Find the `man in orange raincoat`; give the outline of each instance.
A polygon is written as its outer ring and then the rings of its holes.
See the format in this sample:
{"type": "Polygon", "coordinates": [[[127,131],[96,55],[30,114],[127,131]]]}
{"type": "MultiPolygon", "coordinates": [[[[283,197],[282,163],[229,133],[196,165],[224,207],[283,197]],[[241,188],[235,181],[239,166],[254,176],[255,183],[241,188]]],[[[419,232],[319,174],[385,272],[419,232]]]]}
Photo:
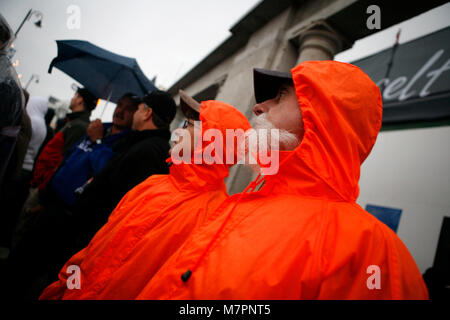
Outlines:
{"type": "MultiPolygon", "coordinates": [[[[97,233],[86,248],[74,255],[65,265],[59,275],[59,280],[47,287],[41,295],[39,299],[134,299],[159,268],[182,243],[195,228],[206,220],[211,213],[228,197],[224,179],[228,175],[231,164],[222,163],[204,164],[175,161],[172,150],[170,175],[154,175],[143,182],[127,193],[111,214],[107,222],[97,233]]],[[[181,92],[181,105],[187,118],[184,127],[193,135],[194,120],[201,120],[194,125],[201,125],[201,133],[213,129],[219,130],[224,138],[227,129],[247,131],[250,127],[247,118],[235,108],[225,103],[216,101],[205,101],[200,104],[181,92]]],[[[203,153],[210,143],[196,139],[185,139],[186,135],[179,144],[195,143],[197,147],[186,150],[203,153]]],[[[237,150],[234,141],[232,149],[237,150]]]]}
{"type": "Polygon", "coordinates": [[[394,232],[356,204],[359,191],[360,166],[369,154],[375,142],[382,121],[382,102],[379,88],[357,66],[333,61],[307,61],[293,68],[290,74],[261,70],[254,71],[255,96],[258,103],[254,108],[259,123],[268,123],[275,128],[283,129],[290,139],[280,139],[280,161],[278,174],[256,179],[243,193],[231,196],[222,204],[204,225],[196,229],[149,282],[137,299],[428,299],[428,292],[418,268],[408,250],[394,232]],[[256,192],[258,183],[264,180],[263,186],[256,192]]]}

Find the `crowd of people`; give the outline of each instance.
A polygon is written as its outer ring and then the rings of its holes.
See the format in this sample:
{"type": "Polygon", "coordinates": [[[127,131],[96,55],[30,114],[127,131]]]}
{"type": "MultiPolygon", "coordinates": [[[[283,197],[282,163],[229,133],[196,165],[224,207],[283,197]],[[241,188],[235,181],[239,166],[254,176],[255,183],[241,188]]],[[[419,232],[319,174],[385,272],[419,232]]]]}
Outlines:
{"type": "MultiPolygon", "coordinates": [[[[180,91],[180,107],[186,119],[181,129],[185,134],[171,146],[170,126],[175,117],[177,106],[172,96],[165,91],[155,90],[141,97],[124,92],[114,111],[112,124],[89,119],[98,98],[85,88],[79,88],[70,102],[70,111],[61,130],[53,132],[48,122],[53,116],[45,98],[30,96],[29,100],[4,52],[0,57],[1,72],[0,79],[0,174],[2,246],[5,250],[1,262],[1,289],[6,298],[27,299],[428,299],[428,291],[418,268],[407,248],[392,230],[356,204],[361,164],[369,155],[381,126],[382,103],[379,89],[363,71],[353,65],[332,61],[308,61],[295,66],[289,73],[254,68],[255,130],[277,129],[279,161],[277,174],[265,175],[261,164],[252,167],[260,173],[243,192],[229,196],[224,180],[231,167],[241,161],[237,140],[226,139],[228,130],[252,130],[249,120],[236,108],[224,102],[212,100],[198,102],[180,91]],[[233,161],[199,162],[191,161],[175,162],[171,151],[177,146],[187,144],[191,160],[210,151],[211,140],[196,137],[210,129],[221,131],[223,149],[234,150],[233,161]]],[[[0,34],[0,50],[5,51],[13,35],[6,27],[0,34]]]]}

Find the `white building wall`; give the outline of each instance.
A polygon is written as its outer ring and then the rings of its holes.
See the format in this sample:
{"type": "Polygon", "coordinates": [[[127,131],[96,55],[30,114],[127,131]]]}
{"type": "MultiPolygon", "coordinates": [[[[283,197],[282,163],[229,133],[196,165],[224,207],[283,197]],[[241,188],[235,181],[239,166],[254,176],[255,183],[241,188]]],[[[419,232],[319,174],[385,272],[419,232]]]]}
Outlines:
{"type": "Polygon", "coordinates": [[[432,266],[439,236],[441,226],[444,216],[450,216],[450,126],[440,127],[403,130],[381,132],[371,153],[362,166],[360,182],[360,195],[357,202],[365,209],[366,204],[371,204],[402,209],[402,213],[397,234],[409,249],[422,273],[428,268],[432,266]]]}

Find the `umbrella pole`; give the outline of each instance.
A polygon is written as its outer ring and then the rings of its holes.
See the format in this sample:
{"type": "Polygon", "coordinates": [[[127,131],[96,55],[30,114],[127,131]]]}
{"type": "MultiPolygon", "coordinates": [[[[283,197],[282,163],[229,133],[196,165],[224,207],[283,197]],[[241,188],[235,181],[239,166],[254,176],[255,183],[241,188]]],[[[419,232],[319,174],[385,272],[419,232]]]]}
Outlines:
{"type": "Polygon", "coordinates": [[[104,107],[100,116],[100,118],[101,120],[106,109],[110,99],[112,95],[112,89],[107,99],[104,107]]]}

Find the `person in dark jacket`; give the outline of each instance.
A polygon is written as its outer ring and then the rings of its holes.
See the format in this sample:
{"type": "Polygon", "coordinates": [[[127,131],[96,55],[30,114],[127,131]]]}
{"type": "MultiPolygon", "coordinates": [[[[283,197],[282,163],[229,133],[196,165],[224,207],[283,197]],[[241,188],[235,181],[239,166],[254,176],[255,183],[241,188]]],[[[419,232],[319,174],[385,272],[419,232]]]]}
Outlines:
{"type": "MultiPolygon", "coordinates": [[[[31,121],[26,109],[24,109],[21,116],[20,129],[16,138],[16,142],[13,149],[3,177],[3,185],[0,189],[0,203],[2,203],[0,226],[0,246],[3,248],[11,248],[11,242],[12,230],[16,222],[18,209],[16,204],[18,200],[18,195],[21,191],[22,173],[21,169],[23,164],[32,133],[32,128],[31,121]]],[[[28,103],[29,94],[24,89],[25,105],[28,103]]]]}
{"type": "Polygon", "coordinates": [[[24,117],[23,115],[25,104],[25,98],[18,76],[7,55],[9,48],[15,37],[13,32],[5,18],[0,13],[0,115],[0,193],[2,187],[7,187],[3,180],[6,173],[8,164],[11,160],[12,155],[14,151],[24,117]]]}
{"type": "Polygon", "coordinates": [[[60,130],[64,136],[64,145],[62,149],[62,155],[67,151],[85,135],[87,127],[90,123],[89,119],[91,112],[96,106],[98,98],[96,97],[85,88],[79,88],[72,99],[69,107],[72,112],[68,114],[67,113],[68,123],[60,130]]]}
{"type": "Polygon", "coordinates": [[[75,205],[74,212],[78,242],[77,249],[84,247],[98,230],[106,223],[109,215],[127,192],[153,174],[168,174],[169,170],[165,160],[169,157],[169,140],[171,135],[169,127],[175,116],[176,108],[175,102],[168,93],[161,91],[154,91],[144,97],[134,115],[132,128],[133,130],[116,149],[117,153],[105,167],[83,191],[75,205]]]}
{"type": "Polygon", "coordinates": [[[10,190],[16,171],[15,169],[20,169],[18,161],[20,157],[18,153],[21,137],[24,132],[24,125],[29,119],[24,110],[25,102],[24,94],[17,74],[8,57],[8,51],[12,42],[14,41],[14,34],[7,21],[0,12],[0,201],[4,207],[0,211],[0,264],[9,254],[8,234],[7,229],[9,229],[10,217],[9,210],[5,210],[4,206],[5,202],[7,203],[10,190]]]}

